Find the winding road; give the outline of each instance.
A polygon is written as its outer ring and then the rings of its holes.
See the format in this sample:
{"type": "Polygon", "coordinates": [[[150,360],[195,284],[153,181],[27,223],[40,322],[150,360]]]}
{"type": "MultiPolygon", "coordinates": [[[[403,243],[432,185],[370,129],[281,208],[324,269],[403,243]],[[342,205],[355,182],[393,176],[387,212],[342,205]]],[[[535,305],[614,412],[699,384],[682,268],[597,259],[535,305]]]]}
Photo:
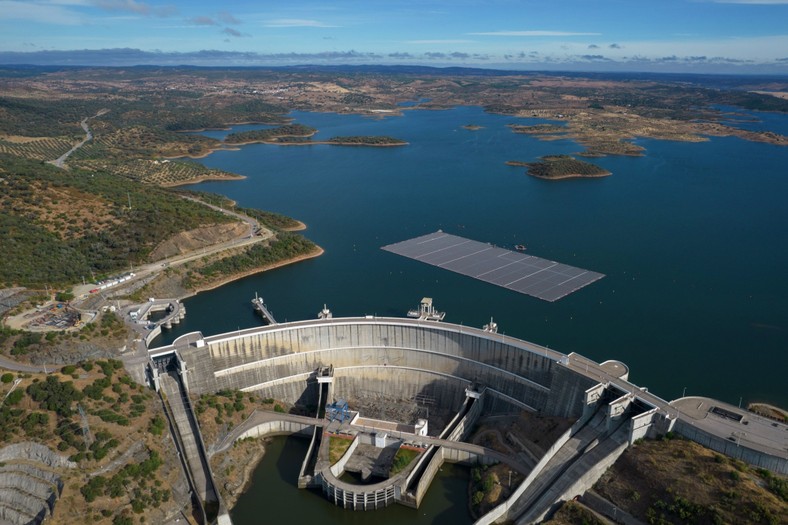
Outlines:
{"type": "Polygon", "coordinates": [[[80,124],[86,134],[85,140],[84,139],[54,161],[49,161],[47,162],[61,169],[65,168],[65,162],[67,158],[89,141],[92,140],[93,136],[87,123],[90,118],[95,118],[108,112],[110,110],[102,109],[97,114],[92,117],[84,117],[80,124]]]}

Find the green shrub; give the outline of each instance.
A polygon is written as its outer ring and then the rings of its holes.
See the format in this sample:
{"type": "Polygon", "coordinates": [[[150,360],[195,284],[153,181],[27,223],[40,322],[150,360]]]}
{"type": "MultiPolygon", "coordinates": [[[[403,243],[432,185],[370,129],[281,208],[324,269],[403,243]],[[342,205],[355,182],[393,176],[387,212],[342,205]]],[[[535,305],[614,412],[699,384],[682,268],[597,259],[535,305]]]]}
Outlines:
{"type": "Polygon", "coordinates": [[[112,525],[133,525],[133,517],[123,514],[115,516],[113,520],[112,525]]]}
{"type": "Polygon", "coordinates": [[[71,407],[73,403],[79,401],[83,398],[83,394],[76,389],[71,381],[62,382],[55,376],[49,375],[45,381],[31,384],[27,389],[28,394],[39,404],[42,409],[54,411],[58,413],[58,415],[66,417],[70,415],[72,410],[71,407]]]}
{"type": "Polygon", "coordinates": [[[28,436],[35,437],[43,436],[48,429],[49,421],[49,416],[47,413],[35,412],[29,412],[22,424],[22,428],[28,436]]]}
{"type": "Polygon", "coordinates": [[[148,429],[151,434],[156,435],[161,435],[165,427],[165,422],[163,418],[157,413],[151,420],[148,429]]]}
{"type": "Polygon", "coordinates": [[[11,373],[5,373],[0,376],[0,381],[5,384],[11,383],[13,380],[13,374],[11,373]]]}
{"type": "Polygon", "coordinates": [[[94,412],[94,416],[95,414],[105,422],[111,423],[115,423],[121,426],[127,426],[130,424],[128,418],[111,410],[107,409],[102,409],[94,412]]]}
{"type": "Polygon", "coordinates": [[[492,475],[488,475],[484,480],[482,486],[483,491],[486,493],[490,492],[494,486],[495,483],[493,478],[492,475]]]}
{"type": "Polygon", "coordinates": [[[74,299],[74,295],[71,291],[67,291],[65,292],[60,292],[56,293],[55,298],[56,301],[61,302],[66,302],[70,301],[74,299]]]}
{"type": "Polygon", "coordinates": [[[768,489],[784,501],[788,502],[788,481],[787,479],[774,476],[769,476],[767,482],[768,480],[768,489]]]}
{"type": "Polygon", "coordinates": [[[9,405],[15,405],[19,403],[23,397],[25,391],[17,389],[7,396],[5,402],[9,405]]]}
{"type": "Polygon", "coordinates": [[[480,505],[484,498],[484,493],[481,491],[477,491],[473,494],[472,499],[472,504],[476,506],[480,505]]]}
{"type": "Polygon", "coordinates": [[[80,490],[87,503],[93,502],[98,496],[102,495],[107,479],[99,475],[91,479],[87,484],[83,485],[80,490]]]}

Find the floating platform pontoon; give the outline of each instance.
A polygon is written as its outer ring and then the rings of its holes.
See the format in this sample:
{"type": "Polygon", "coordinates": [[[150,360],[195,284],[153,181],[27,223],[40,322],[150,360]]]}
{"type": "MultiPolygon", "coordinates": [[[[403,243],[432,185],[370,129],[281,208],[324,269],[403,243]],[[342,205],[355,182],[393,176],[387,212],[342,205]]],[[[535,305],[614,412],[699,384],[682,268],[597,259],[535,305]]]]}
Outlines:
{"type": "Polygon", "coordinates": [[[438,231],[434,233],[382,247],[384,250],[474,278],[521,293],[551,302],[555,301],[603,277],[603,274],[497,247],[491,245],[438,231]]]}

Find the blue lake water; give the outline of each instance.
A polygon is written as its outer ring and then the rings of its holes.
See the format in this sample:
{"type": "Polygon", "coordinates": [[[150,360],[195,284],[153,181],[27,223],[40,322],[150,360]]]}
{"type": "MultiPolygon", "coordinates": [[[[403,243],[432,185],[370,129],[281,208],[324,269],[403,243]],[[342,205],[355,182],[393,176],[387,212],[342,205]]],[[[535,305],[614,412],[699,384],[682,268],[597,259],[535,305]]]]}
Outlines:
{"type": "MultiPolygon", "coordinates": [[[[259,291],[279,321],[313,318],[326,302],[337,317],[369,314],[401,316],[424,296],[434,297],[438,309],[447,311],[447,321],[480,327],[493,316],[503,332],[565,352],[577,352],[598,360],[619,359],[631,366],[630,380],[667,399],[698,393],[731,402],[765,401],[788,406],[785,375],[788,370],[788,168],[788,149],[726,137],[695,144],[640,139],[645,157],[610,157],[593,160],[614,174],[608,178],[547,181],[525,176],[524,169],[505,166],[507,160],[532,161],[545,154],[572,154],[583,149],[571,140],[544,142],[511,132],[507,125],[541,122],[487,114],[479,107],[462,107],[446,111],[406,111],[404,116],[375,119],[337,114],[292,113],[294,120],[320,129],[314,140],[340,135],[388,135],[409,141],[409,146],[394,148],[247,145],[236,151],[219,151],[202,160],[206,165],[247,175],[242,181],[201,183],[190,189],[221,193],[244,205],[288,214],[308,224],[305,234],[325,249],[324,256],[237,281],[186,300],[188,314],[182,324],[159,339],[163,343],[192,330],[212,334],[260,324],[248,301],[259,291]],[[381,246],[438,230],[500,245],[525,244],[531,254],[604,273],[607,277],[552,304],[381,251],[381,246]],[[478,132],[462,129],[467,123],[483,126],[478,132]]],[[[248,495],[234,510],[235,523],[255,523],[255,515],[299,511],[306,518],[328,512],[321,497],[286,486],[269,506],[261,503],[261,492],[285,476],[263,462],[248,495]],[[292,503],[282,507],[280,497],[292,503]]],[[[390,510],[391,518],[375,513],[339,513],[331,520],[397,523],[408,510],[390,510]]],[[[788,116],[747,112],[763,119],[740,125],[786,133],[788,116]]],[[[457,494],[451,476],[439,479],[433,489],[439,494],[457,494]]],[[[455,520],[464,513],[465,494],[443,513],[455,520]]],[[[430,524],[436,517],[414,513],[407,521],[430,524]]],[[[212,131],[205,134],[220,138],[229,131],[212,131]]],[[[241,125],[234,130],[263,127],[241,125]]]]}
{"type": "MultiPolygon", "coordinates": [[[[244,279],[187,300],[187,321],[162,338],[163,342],[193,329],[208,334],[256,325],[248,300],[258,291],[280,321],[313,318],[325,302],[337,316],[401,315],[425,296],[434,296],[437,307],[448,312],[447,321],[480,326],[494,316],[502,331],[568,353],[574,351],[599,360],[620,359],[632,367],[631,380],[670,400],[686,392],[712,396],[731,402],[768,401],[788,406],[784,377],[788,367],[788,208],[788,149],[727,137],[698,143],[640,140],[645,157],[606,157],[594,161],[614,173],[608,178],[548,181],[525,176],[524,169],[505,166],[507,160],[532,161],[545,154],[576,153],[583,148],[569,140],[545,142],[512,133],[506,124],[540,121],[486,114],[479,107],[461,107],[445,111],[406,111],[404,116],[375,119],[352,115],[293,113],[295,121],[320,129],[314,140],[340,135],[388,135],[409,141],[409,146],[394,148],[247,145],[236,151],[219,151],[202,160],[206,165],[244,174],[247,180],[196,184],[192,189],[222,193],[243,205],[281,212],[308,223],[307,235],[327,251],[318,258],[244,279]],[[607,277],[557,302],[544,302],[381,251],[381,246],[438,230],[500,245],[525,244],[531,254],[604,273],[607,277]],[[476,132],[461,128],[465,124],[485,126],[476,132]]],[[[761,125],[784,130],[788,116],[765,113],[761,125]]],[[[212,131],[205,134],[221,138],[229,131],[212,131]]]]}

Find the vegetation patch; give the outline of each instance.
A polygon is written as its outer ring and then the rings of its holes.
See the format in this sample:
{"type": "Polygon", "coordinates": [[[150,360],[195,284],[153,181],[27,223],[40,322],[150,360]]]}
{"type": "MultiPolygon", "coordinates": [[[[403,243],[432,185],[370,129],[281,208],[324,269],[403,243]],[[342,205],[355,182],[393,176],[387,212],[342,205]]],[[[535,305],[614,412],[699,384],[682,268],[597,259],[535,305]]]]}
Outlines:
{"type": "Polygon", "coordinates": [[[249,417],[255,409],[273,410],[276,405],[274,399],[263,399],[252,394],[244,393],[238,390],[223,390],[213,394],[204,394],[194,400],[195,413],[206,444],[211,444],[249,417]]]}
{"type": "Polygon", "coordinates": [[[309,255],[315,253],[318,249],[316,245],[302,236],[291,232],[281,231],[276,234],[275,238],[265,242],[257,243],[246,248],[238,254],[225,257],[189,271],[182,283],[188,288],[197,288],[209,284],[229,275],[239,275],[261,270],[281,262],[309,255]]]}
{"type": "Polygon", "coordinates": [[[502,494],[498,473],[484,464],[483,466],[475,467],[471,470],[471,477],[470,498],[472,511],[475,516],[479,516],[484,514],[497,504],[502,494]]]}
{"type": "Polygon", "coordinates": [[[393,476],[406,469],[416,457],[418,457],[421,452],[422,451],[412,448],[400,446],[392,461],[392,467],[391,465],[390,475],[393,476]]]}
{"type": "Polygon", "coordinates": [[[595,514],[585,507],[573,501],[568,501],[561,506],[551,519],[545,522],[545,525],[606,525],[607,522],[597,518],[595,514]]]}
{"type": "Polygon", "coordinates": [[[148,458],[139,463],[127,464],[111,477],[99,475],[92,478],[79,489],[81,493],[87,503],[91,503],[103,495],[111,500],[130,497],[132,511],[136,514],[142,514],[150,507],[156,508],[170,499],[170,491],[158,488],[151,480],[155,480],[157,471],[164,463],[156,450],[148,452],[148,458]]]}
{"type": "Polygon", "coordinates": [[[242,176],[217,169],[208,168],[203,165],[193,161],[175,160],[137,159],[115,160],[102,158],[83,161],[73,164],[87,170],[94,171],[102,171],[148,184],[163,186],[173,186],[196,183],[207,180],[235,180],[242,179],[242,176]]]}
{"type": "Polygon", "coordinates": [[[5,254],[0,260],[0,286],[22,285],[31,286],[58,285],[80,282],[87,276],[103,277],[134,264],[145,262],[148,255],[161,239],[202,225],[228,222],[234,219],[197,203],[183,199],[165,189],[147,187],[133,181],[102,172],[88,173],[73,169],[68,172],[27,160],[0,155],[0,206],[4,211],[0,216],[0,237],[4,239],[5,254]]]}
{"type": "Polygon", "coordinates": [[[64,138],[34,138],[23,141],[0,137],[0,154],[8,154],[28,159],[41,161],[54,160],[70,150],[74,146],[72,142],[64,138]]]}
{"type": "Polygon", "coordinates": [[[349,437],[331,435],[329,438],[329,461],[331,465],[335,464],[346,452],[352,443],[353,439],[349,437]]]}
{"type": "Polygon", "coordinates": [[[762,469],[752,469],[742,462],[720,455],[693,442],[681,439],[664,439],[657,441],[643,441],[628,449],[594,487],[596,491],[643,522],[651,524],[686,523],[712,524],[747,523],[778,524],[788,513],[788,505],[785,491],[786,479],[762,469]]]}
{"type": "Polygon", "coordinates": [[[303,223],[288,216],[268,211],[259,210],[251,208],[235,208],[236,211],[253,218],[257,220],[262,224],[274,230],[297,230],[303,228],[303,223]]]}
{"type": "Polygon", "coordinates": [[[548,124],[526,125],[509,125],[509,127],[513,133],[543,136],[561,136],[561,139],[569,131],[567,127],[558,125],[548,124]]]}
{"type": "MultiPolygon", "coordinates": [[[[153,522],[162,517],[155,510],[171,499],[171,482],[180,475],[161,468],[169,438],[162,439],[165,424],[152,393],[132,381],[118,360],[102,360],[65,366],[60,371],[47,374],[15,374],[22,381],[0,407],[0,447],[7,444],[32,441],[44,445],[78,464],[78,469],[60,471],[64,484],[62,502],[54,508],[53,522],[71,525],[86,523],[114,523],[118,516],[145,516],[153,522]],[[157,438],[149,432],[151,428],[160,428],[157,438]]],[[[0,383],[0,398],[4,397],[14,383],[0,383]]]]}
{"type": "Polygon", "coordinates": [[[398,146],[407,145],[407,142],[403,140],[387,136],[337,136],[328,139],[327,143],[336,145],[357,146],[398,146]]]}
{"type": "Polygon", "coordinates": [[[288,142],[297,139],[305,138],[313,136],[318,131],[314,128],[300,124],[290,124],[273,128],[230,133],[225,137],[224,142],[228,144],[242,144],[260,142],[288,142]]]}
{"type": "Polygon", "coordinates": [[[774,406],[762,403],[752,403],[748,405],[748,410],[755,413],[768,418],[786,423],[788,423],[788,411],[774,406]]]}
{"type": "Polygon", "coordinates": [[[542,157],[540,162],[523,163],[516,161],[510,161],[506,164],[513,165],[522,165],[528,168],[527,173],[535,177],[554,180],[570,178],[597,177],[602,177],[612,175],[608,171],[594,164],[587,162],[578,160],[568,155],[557,155],[555,156],[546,156],[542,157]]]}

